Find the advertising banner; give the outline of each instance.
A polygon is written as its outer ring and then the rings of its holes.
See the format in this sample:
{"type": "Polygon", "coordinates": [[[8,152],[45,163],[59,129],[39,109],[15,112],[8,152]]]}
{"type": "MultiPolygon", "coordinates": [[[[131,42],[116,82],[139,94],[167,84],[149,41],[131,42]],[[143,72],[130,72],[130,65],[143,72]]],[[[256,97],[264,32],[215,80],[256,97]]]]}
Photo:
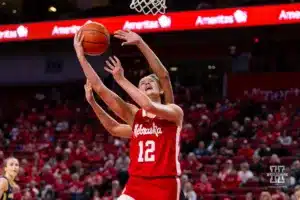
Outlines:
{"type": "Polygon", "coordinates": [[[119,29],[127,29],[139,32],[155,32],[172,31],[195,30],[221,28],[244,27],[271,25],[273,25],[300,23],[300,3],[296,3],[294,4],[287,4],[267,6],[262,6],[238,8],[218,9],[197,11],[171,12],[164,15],[137,15],[110,17],[70,20],[45,22],[4,25],[0,26],[0,42],[31,40],[55,39],[62,38],[71,38],[74,34],[82,25],[88,21],[95,21],[104,24],[111,33],[119,29]]]}

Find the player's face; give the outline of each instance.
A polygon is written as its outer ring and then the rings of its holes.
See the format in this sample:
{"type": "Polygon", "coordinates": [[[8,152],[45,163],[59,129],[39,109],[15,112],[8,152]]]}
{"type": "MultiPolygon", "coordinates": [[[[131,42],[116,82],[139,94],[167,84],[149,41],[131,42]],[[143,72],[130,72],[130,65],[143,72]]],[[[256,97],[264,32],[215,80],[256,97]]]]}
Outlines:
{"type": "Polygon", "coordinates": [[[15,177],[18,175],[19,171],[19,163],[17,159],[13,158],[12,158],[8,160],[4,169],[6,173],[10,176],[15,177]]]}
{"type": "Polygon", "coordinates": [[[147,77],[142,78],[139,83],[139,89],[144,92],[147,96],[151,97],[152,96],[159,96],[161,93],[161,89],[158,82],[154,77],[150,76],[145,76],[147,77]]]}

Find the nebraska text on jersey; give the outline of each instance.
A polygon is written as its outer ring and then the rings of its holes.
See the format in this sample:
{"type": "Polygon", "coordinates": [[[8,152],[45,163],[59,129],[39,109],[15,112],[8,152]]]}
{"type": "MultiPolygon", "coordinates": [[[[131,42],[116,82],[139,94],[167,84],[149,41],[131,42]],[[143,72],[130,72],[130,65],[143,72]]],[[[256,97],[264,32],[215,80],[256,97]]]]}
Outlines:
{"type": "Polygon", "coordinates": [[[134,129],[134,133],[135,137],[139,136],[140,135],[156,135],[158,137],[161,133],[162,135],[162,129],[160,127],[156,126],[155,122],[154,124],[153,122],[152,127],[148,128],[143,127],[143,124],[135,124],[134,129]]]}

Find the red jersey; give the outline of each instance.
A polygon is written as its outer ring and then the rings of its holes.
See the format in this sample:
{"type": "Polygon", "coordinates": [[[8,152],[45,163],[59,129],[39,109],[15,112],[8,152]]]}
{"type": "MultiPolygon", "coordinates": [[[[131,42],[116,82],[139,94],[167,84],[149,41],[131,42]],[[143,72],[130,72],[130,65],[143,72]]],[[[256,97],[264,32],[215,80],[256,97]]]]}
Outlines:
{"type": "Polygon", "coordinates": [[[181,172],[179,160],[180,143],[180,135],[181,127],[179,127],[174,123],[160,118],[156,116],[152,118],[146,116],[146,111],[140,109],[136,114],[134,121],[133,128],[133,134],[131,138],[130,145],[130,159],[129,174],[134,176],[147,177],[158,177],[179,176],[181,172]]]}

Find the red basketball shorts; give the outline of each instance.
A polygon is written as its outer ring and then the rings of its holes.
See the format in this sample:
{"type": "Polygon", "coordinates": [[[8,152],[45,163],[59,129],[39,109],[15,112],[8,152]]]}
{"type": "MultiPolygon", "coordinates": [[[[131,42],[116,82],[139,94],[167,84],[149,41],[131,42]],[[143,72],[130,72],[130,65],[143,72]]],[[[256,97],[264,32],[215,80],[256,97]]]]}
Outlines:
{"type": "Polygon", "coordinates": [[[121,196],[117,199],[120,200],[179,200],[180,196],[180,189],[181,191],[180,180],[177,178],[148,178],[134,177],[130,177],[123,191],[121,196]]]}

